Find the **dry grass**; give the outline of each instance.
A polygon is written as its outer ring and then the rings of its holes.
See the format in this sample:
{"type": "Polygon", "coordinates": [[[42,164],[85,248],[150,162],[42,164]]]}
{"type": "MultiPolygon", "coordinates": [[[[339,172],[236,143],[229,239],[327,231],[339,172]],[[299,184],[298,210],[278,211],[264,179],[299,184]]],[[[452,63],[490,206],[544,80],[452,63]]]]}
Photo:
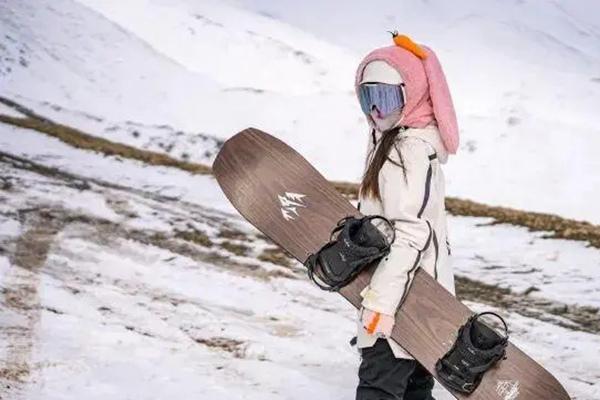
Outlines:
{"type": "Polygon", "coordinates": [[[242,244],[238,244],[230,241],[223,241],[220,245],[221,247],[234,254],[238,256],[247,256],[250,252],[250,248],[247,246],[242,244]]]}
{"type": "Polygon", "coordinates": [[[349,199],[356,200],[358,195],[358,184],[349,182],[337,181],[331,181],[331,182],[339,193],[340,192],[343,195],[348,197],[349,199]]]}
{"type": "MultiPolygon", "coordinates": [[[[26,383],[29,378],[30,374],[30,367],[24,362],[0,368],[0,379],[5,380],[11,382],[22,383],[26,383]]],[[[7,389],[11,387],[8,385],[7,389]]]]}
{"type": "Polygon", "coordinates": [[[212,247],[214,244],[207,234],[203,232],[196,230],[191,231],[176,231],[175,237],[192,243],[200,245],[204,247],[212,247]]]}
{"type": "Polygon", "coordinates": [[[123,144],[112,142],[105,139],[92,136],[70,127],[45,120],[40,120],[29,117],[22,118],[0,115],[0,122],[23,128],[30,129],[43,133],[56,138],[71,146],[81,149],[95,151],[108,156],[116,156],[140,161],[151,165],[177,168],[195,174],[211,174],[211,168],[207,166],[178,160],[164,154],[143,150],[123,144]]]}
{"type": "Polygon", "coordinates": [[[195,342],[206,346],[212,348],[231,353],[234,357],[239,358],[244,358],[247,345],[245,342],[235,339],[228,338],[224,337],[212,337],[208,338],[194,338],[195,342]]]}
{"type": "Polygon", "coordinates": [[[558,302],[514,292],[507,288],[502,288],[464,277],[456,277],[456,290],[458,298],[505,309],[519,314],[555,324],[568,329],[596,334],[600,331],[600,310],[596,307],[573,305],[558,302]]]}
{"type": "Polygon", "coordinates": [[[289,268],[293,265],[290,258],[280,247],[275,247],[271,248],[265,248],[262,252],[258,257],[259,260],[264,261],[283,266],[284,267],[289,268]]]}
{"type": "Polygon", "coordinates": [[[600,248],[600,226],[592,224],[588,222],[564,218],[557,215],[542,213],[523,211],[505,207],[499,207],[489,206],[468,200],[453,198],[447,198],[446,203],[446,207],[451,214],[463,216],[488,217],[493,218],[495,223],[505,223],[519,226],[526,227],[533,231],[547,231],[552,233],[547,236],[549,237],[573,240],[588,241],[592,247],[600,248]]]}
{"type": "Polygon", "coordinates": [[[217,235],[222,238],[230,239],[243,240],[247,240],[248,238],[247,234],[241,231],[231,228],[224,228],[219,231],[217,235]]]}
{"type": "MultiPolygon", "coordinates": [[[[56,138],[72,146],[86,150],[96,151],[104,154],[137,160],[151,165],[173,167],[196,174],[211,174],[211,168],[205,165],[177,160],[164,154],[143,150],[130,146],[113,142],[87,134],[76,129],[56,123],[36,114],[31,110],[9,99],[0,97],[0,102],[23,114],[24,118],[13,117],[0,114],[0,122],[28,129],[32,129],[56,138]]],[[[446,202],[446,208],[450,214],[458,216],[486,217],[493,218],[493,224],[504,223],[528,228],[533,231],[550,231],[549,237],[573,240],[587,241],[593,247],[600,248],[600,226],[581,221],[564,218],[556,215],[523,211],[504,207],[495,207],[463,199],[447,197],[446,202]]],[[[351,199],[356,199],[358,186],[353,182],[331,182],[339,192],[351,199]]],[[[241,239],[247,235],[241,232],[225,230],[220,233],[221,238],[241,239]]],[[[285,257],[276,256],[272,254],[265,254],[267,261],[274,259],[280,264],[285,262],[285,257]]],[[[263,234],[256,237],[268,240],[263,234]]]]}

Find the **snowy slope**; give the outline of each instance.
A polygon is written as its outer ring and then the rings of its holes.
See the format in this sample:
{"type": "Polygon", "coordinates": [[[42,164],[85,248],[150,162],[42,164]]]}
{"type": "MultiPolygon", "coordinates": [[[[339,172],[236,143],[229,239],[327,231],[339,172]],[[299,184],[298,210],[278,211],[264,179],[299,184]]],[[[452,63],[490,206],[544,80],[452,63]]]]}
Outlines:
{"type": "Polygon", "coordinates": [[[110,21],[73,2],[63,0],[47,2],[28,1],[18,2],[4,0],[0,2],[1,44],[4,51],[2,63],[2,93],[7,94],[13,93],[41,101],[46,101],[69,107],[101,117],[111,116],[134,119],[144,116],[157,115],[159,121],[165,118],[157,104],[158,100],[169,103],[195,92],[209,93],[217,88],[209,79],[183,69],[174,61],[154,51],[143,42],[133,37],[110,21]],[[152,84],[151,80],[162,80],[160,85],[152,84]]]}
{"type": "Polygon", "coordinates": [[[94,9],[145,41],[158,51],[177,61],[190,70],[200,72],[210,77],[226,88],[251,87],[263,90],[295,95],[308,94],[330,91],[348,91],[347,82],[352,76],[347,62],[354,61],[354,55],[289,25],[215,0],[201,2],[181,0],[162,2],[143,0],[133,0],[126,3],[89,0],[79,0],[84,4],[94,9]]]}
{"type": "MultiPolygon", "coordinates": [[[[355,135],[358,118],[340,120],[338,115],[357,108],[350,89],[341,90],[341,82],[351,78],[340,73],[337,63],[354,64],[356,57],[301,32],[275,25],[293,37],[271,36],[273,28],[242,12],[240,17],[228,22],[227,29],[201,19],[229,15],[229,9],[215,5],[207,10],[186,10],[169,14],[158,4],[149,4],[136,14],[150,29],[122,26],[74,0],[47,1],[0,2],[0,39],[11,55],[0,60],[4,74],[2,92],[59,121],[71,123],[94,134],[114,138],[113,132],[105,130],[111,126],[124,126],[131,123],[149,126],[167,126],[172,130],[223,138],[250,125],[261,126],[301,145],[315,163],[334,166],[338,163],[351,164],[363,150],[356,148],[334,161],[323,145],[305,139],[323,130],[332,132],[325,141],[342,144],[355,135]],[[177,42],[195,55],[187,58],[167,45],[177,42]],[[152,43],[150,33],[160,30],[162,41],[152,43]],[[218,54],[231,55],[225,66],[216,58],[218,54]],[[242,54],[251,42],[257,47],[247,57],[242,54]],[[231,28],[233,37],[240,37],[223,43],[214,39],[228,37],[231,28]],[[253,74],[264,74],[260,83],[252,79],[253,74]],[[323,60],[322,53],[341,56],[323,60]],[[128,29],[140,28],[139,37],[128,29]],[[174,25],[179,25],[183,31],[168,29],[174,25]],[[163,30],[159,29],[162,22],[169,24],[163,30]],[[26,61],[20,64],[21,53],[26,61]],[[216,71],[229,71],[219,75],[216,71]]],[[[130,132],[123,128],[123,142],[131,142],[130,132]]],[[[131,9],[125,3],[119,3],[125,12],[131,9]]],[[[198,160],[192,153],[189,159],[198,160]]],[[[105,7],[111,3],[98,3],[105,7]]]]}
{"type": "Polygon", "coordinates": [[[514,206],[518,208],[555,212],[600,223],[600,197],[599,162],[595,152],[599,145],[600,129],[597,111],[600,106],[600,2],[589,0],[572,2],[546,1],[465,0],[450,2],[441,0],[423,1],[406,1],[380,0],[372,2],[346,1],[302,1],[236,0],[232,2],[277,20],[284,21],[363,55],[373,48],[390,42],[386,30],[397,29],[434,48],[442,60],[454,97],[461,127],[462,143],[460,153],[448,165],[448,194],[480,200],[489,204],[514,206]]]}
{"type": "MultiPolygon", "coordinates": [[[[0,147],[10,155],[0,154],[0,249],[0,358],[5,361],[0,379],[0,394],[12,399],[138,398],[143,399],[184,398],[281,399],[329,398],[342,400],[353,396],[359,357],[347,342],[355,330],[355,313],[340,297],[322,292],[308,282],[300,265],[284,266],[256,259],[262,250],[274,247],[231,210],[213,178],[195,176],[168,168],[158,168],[74,149],[36,132],[0,126],[0,147]],[[188,240],[181,232],[206,233],[205,240],[188,240]]],[[[479,218],[454,218],[451,222],[454,229],[459,277],[467,276],[477,282],[494,284],[498,276],[513,287],[513,297],[528,306],[508,303],[497,311],[508,317],[514,342],[553,371],[577,400],[595,400],[599,395],[597,366],[600,323],[592,318],[585,329],[573,322],[582,321],[570,313],[554,314],[565,303],[581,314],[585,305],[600,305],[600,294],[592,283],[598,280],[597,264],[600,253],[576,243],[539,239],[539,235],[504,226],[482,226],[479,218]],[[518,260],[502,259],[514,247],[545,270],[542,279],[526,265],[510,265],[518,260]],[[518,282],[529,280],[539,291],[523,295],[518,282]],[[485,237],[511,238],[500,242],[507,247],[491,248],[485,237]],[[563,280],[566,274],[581,283],[563,280]]],[[[476,310],[490,309],[497,300],[493,287],[484,302],[468,302],[476,310]]],[[[438,387],[436,399],[452,399],[438,387]]],[[[482,288],[464,291],[467,300],[482,288]]]]}
{"type": "MultiPolygon", "coordinates": [[[[510,289],[516,293],[531,292],[532,296],[572,305],[600,307],[600,289],[597,283],[600,278],[600,252],[594,248],[586,247],[586,243],[554,239],[544,239],[545,232],[530,232],[526,229],[503,224],[488,226],[489,221],[485,218],[473,218],[451,217],[449,223],[453,256],[453,267],[458,276],[475,277],[484,283],[510,289]]],[[[57,140],[29,130],[0,126],[0,148],[12,154],[33,160],[77,174],[85,171],[88,178],[106,180],[123,186],[172,198],[186,203],[218,209],[233,216],[240,216],[218,187],[213,176],[193,175],[177,169],[162,167],[146,167],[143,163],[129,160],[115,160],[75,149],[57,140]]],[[[77,206],[82,209],[88,206],[85,202],[77,206]]],[[[76,205],[79,201],[66,199],[76,205]]]]}
{"type": "MultiPolygon", "coordinates": [[[[69,122],[100,135],[154,149],[150,136],[169,136],[164,148],[178,148],[176,156],[182,156],[190,142],[187,136],[200,134],[223,139],[249,125],[265,128],[293,145],[330,178],[356,181],[360,176],[366,138],[365,126],[352,92],[352,77],[358,60],[369,48],[390,43],[385,29],[397,28],[436,48],[444,64],[454,93],[462,129],[462,148],[447,166],[448,193],[492,204],[550,212],[600,223],[600,191],[599,160],[594,151],[600,144],[600,133],[595,112],[600,101],[600,27],[596,3],[474,1],[448,2],[329,2],[205,1],[174,0],[170,1],[137,0],[126,2],[86,0],[32,1],[10,2],[0,1],[1,44],[7,54],[0,61],[4,93],[37,108],[50,107],[49,116],[69,122]],[[140,140],[131,139],[131,129],[107,130],[111,126],[126,127],[129,122],[143,127],[166,126],[169,132],[150,133],[140,140]],[[182,144],[176,144],[171,132],[184,132],[182,144]],[[93,126],[85,116],[102,121],[102,127],[93,126]]],[[[191,160],[206,160],[195,155],[205,151],[191,143],[191,160]]]]}
{"type": "Polygon", "coordinates": [[[597,81],[600,58],[600,5],[594,1],[561,2],[553,1],[538,1],[534,2],[493,0],[466,0],[450,3],[440,0],[426,2],[381,0],[374,2],[306,1],[301,4],[292,1],[238,0],[231,3],[240,3],[278,21],[284,21],[363,55],[377,45],[389,43],[387,30],[398,30],[409,34],[417,40],[430,44],[441,56],[462,115],[495,113],[510,106],[520,106],[539,117],[548,112],[548,108],[562,111],[560,116],[550,112],[549,119],[570,122],[589,118],[596,107],[592,100],[598,100],[598,89],[589,84],[597,81]],[[506,97],[512,93],[516,98],[506,97]]]}

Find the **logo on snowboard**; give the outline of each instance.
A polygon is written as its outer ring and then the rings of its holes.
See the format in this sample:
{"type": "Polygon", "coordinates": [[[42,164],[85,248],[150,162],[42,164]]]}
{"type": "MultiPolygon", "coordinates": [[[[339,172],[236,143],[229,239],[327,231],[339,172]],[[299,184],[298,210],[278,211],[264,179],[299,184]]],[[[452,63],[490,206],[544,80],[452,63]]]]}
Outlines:
{"type": "Polygon", "coordinates": [[[281,211],[284,219],[288,220],[293,220],[297,217],[294,216],[299,216],[297,209],[299,207],[307,207],[304,203],[303,198],[307,195],[290,192],[285,192],[285,195],[278,195],[279,200],[282,206],[281,211]]]}
{"type": "Polygon", "coordinates": [[[496,388],[497,393],[505,400],[516,400],[519,395],[519,381],[498,381],[496,388]]]}

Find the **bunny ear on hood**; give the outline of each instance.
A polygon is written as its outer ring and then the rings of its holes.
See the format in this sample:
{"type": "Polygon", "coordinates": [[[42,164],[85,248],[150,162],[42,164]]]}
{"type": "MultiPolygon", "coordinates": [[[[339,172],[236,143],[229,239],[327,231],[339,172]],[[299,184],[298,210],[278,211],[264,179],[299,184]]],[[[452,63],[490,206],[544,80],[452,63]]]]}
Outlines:
{"type": "Polygon", "coordinates": [[[358,95],[358,87],[362,80],[365,67],[371,62],[379,60],[387,63],[399,72],[405,84],[406,94],[406,104],[403,110],[400,123],[405,126],[417,128],[423,128],[433,123],[437,123],[439,134],[448,153],[455,154],[459,144],[459,135],[457,119],[451,96],[444,72],[436,55],[430,48],[413,42],[408,36],[393,32],[394,45],[379,48],[372,51],[362,60],[358,67],[355,79],[355,88],[358,95]]]}
{"type": "Polygon", "coordinates": [[[459,142],[459,136],[457,119],[452,99],[445,75],[441,65],[435,53],[428,47],[421,45],[427,55],[423,60],[425,70],[429,85],[429,92],[435,117],[445,146],[449,153],[455,154],[458,148],[459,142]]]}

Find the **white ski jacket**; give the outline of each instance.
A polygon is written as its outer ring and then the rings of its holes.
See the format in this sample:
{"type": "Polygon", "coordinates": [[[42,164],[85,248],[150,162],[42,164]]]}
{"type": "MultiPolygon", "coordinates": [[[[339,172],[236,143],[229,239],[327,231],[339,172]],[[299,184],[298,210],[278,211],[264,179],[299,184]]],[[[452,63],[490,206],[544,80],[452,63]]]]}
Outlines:
{"type": "MultiPolygon", "coordinates": [[[[435,124],[422,129],[410,128],[400,133],[388,156],[397,163],[405,165],[405,173],[398,165],[386,160],[379,173],[380,200],[360,196],[358,206],[362,214],[367,215],[377,214],[395,220],[396,237],[390,252],[378,265],[369,285],[361,293],[363,306],[372,310],[394,315],[409,286],[418,265],[430,274],[451,293],[455,294],[454,277],[449,263],[450,247],[447,237],[447,229],[445,205],[445,180],[441,165],[447,161],[448,155],[435,124]],[[402,155],[402,163],[399,158],[398,150],[402,155]]],[[[360,348],[372,346],[378,337],[368,334],[362,325],[359,312],[358,321],[357,346],[360,348]]],[[[387,339],[396,358],[413,358],[399,345],[391,339],[387,339]]],[[[370,134],[368,152],[374,147],[370,134]]],[[[375,131],[378,143],[382,133],[375,131]]]]}

